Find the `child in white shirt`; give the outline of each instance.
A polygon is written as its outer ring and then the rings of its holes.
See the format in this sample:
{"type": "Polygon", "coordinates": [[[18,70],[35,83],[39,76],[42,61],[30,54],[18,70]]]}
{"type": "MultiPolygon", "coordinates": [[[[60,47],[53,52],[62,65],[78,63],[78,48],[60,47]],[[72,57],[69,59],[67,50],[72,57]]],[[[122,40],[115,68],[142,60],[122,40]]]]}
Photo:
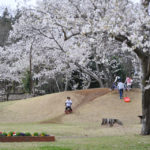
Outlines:
{"type": "Polygon", "coordinates": [[[72,101],[69,96],[68,98],[67,96],[67,99],[65,103],[66,109],[67,111],[68,107],[72,112],[71,104],[72,106],[72,101]]]}

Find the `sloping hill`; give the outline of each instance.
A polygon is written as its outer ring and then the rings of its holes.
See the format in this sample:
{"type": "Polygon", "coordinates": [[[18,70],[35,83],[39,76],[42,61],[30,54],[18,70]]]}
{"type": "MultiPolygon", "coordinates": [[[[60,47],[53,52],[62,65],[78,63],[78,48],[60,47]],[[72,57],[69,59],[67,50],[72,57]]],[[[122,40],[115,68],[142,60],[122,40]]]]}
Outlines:
{"type": "Polygon", "coordinates": [[[65,92],[47,95],[23,100],[0,103],[0,120],[5,123],[12,122],[10,123],[19,122],[34,122],[49,123],[53,122],[58,123],[95,123],[99,122],[103,118],[117,118],[128,124],[139,123],[138,115],[141,114],[141,93],[139,89],[134,89],[126,94],[133,100],[129,103],[126,103],[122,100],[120,100],[117,91],[113,91],[113,92],[108,89],[103,89],[97,88],[99,89],[80,90],[80,91],[65,92]],[[64,104],[67,96],[70,96],[73,102],[73,113],[68,115],[64,114],[64,108],[65,108],[64,104]]]}

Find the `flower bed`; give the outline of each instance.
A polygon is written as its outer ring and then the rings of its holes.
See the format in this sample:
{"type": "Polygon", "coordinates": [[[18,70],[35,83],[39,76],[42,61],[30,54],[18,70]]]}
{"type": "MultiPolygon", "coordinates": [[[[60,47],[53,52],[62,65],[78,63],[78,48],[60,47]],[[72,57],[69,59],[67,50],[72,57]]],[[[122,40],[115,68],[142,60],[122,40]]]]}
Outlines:
{"type": "Polygon", "coordinates": [[[48,135],[44,133],[38,134],[40,133],[35,132],[34,134],[30,134],[29,132],[25,133],[17,132],[19,133],[11,132],[7,133],[5,132],[1,133],[3,132],[0,132],[0,142],[44,142],[55,141],[55,137],[53,136],[48,135]]]}

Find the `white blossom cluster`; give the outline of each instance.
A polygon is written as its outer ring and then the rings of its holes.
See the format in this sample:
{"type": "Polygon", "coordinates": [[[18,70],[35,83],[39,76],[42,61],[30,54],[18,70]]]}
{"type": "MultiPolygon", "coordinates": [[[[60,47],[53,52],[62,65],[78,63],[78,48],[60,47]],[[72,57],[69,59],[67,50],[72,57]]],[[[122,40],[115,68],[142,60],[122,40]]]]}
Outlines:
{"type": "MultiPolygon", "coordinates": [[[[82,70],[86,75],[84,77],[91,76],[100,82],[103,79],[107,78],[106,73],[108,75],[110,63],[109,59],[117,53],[123,52],[127,50],[129,51],[133,51],[137,50],[145,54],[150,55],[150,18],[146,13],[144,8],[139,5],[133,5],[130,1],[126,0],[60,0],[41,1],[35,9],[24,9],[20,18],[14,25],[9,38],[14,43],[5,48],[8,54],[9,52],[9,57],[4,50],[0,50],[7,57],[7,60],[12,63],[8,67],[4,67],[4,73],[10,67],[11,73],[14,73],[17,81],[21,80],[22,73],[32,65],[33,78],[43,78],[43,76],[47,77],[54,78],[56,73],[60,73],[70,77],[73,70],[82,70]],[[95,72],[86,66],[92,61],[91,60],[95,62],[96,66],[95,72]],[[104,69],[100,70],[99,66],[103,66],[104,69]],[[93,59],[89,59],[92,55],[93,59]],[[32,59],[32,64],[31,64],[30,59],[32,59]]],[[[4,76],[2,72],[0,76],[4,76]]],[[[5,66],[2,63],[0,65],[5,66]]]]}

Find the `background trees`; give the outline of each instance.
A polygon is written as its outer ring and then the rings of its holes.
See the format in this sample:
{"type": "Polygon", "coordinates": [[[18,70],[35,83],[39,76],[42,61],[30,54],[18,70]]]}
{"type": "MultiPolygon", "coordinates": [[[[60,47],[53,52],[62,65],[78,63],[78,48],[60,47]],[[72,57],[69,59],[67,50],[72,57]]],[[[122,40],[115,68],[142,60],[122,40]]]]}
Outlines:
{"type": "MultiPolygon", "coordinates": [[[[125,66],[126,62],[131,62],[135,60],[135,56],[131,54],[121,52],[121,44],[114,39],[106,29],[104,30],[101,28],[108,28],[105,23],[108,13],[112,9],[115,2],[111,3],[110,0],[106,3],[102,1],[94,1],[90,0],[84,1],[73,1],[69,0],[59,1],[43,1],[34,9],[29,9],[25,8],[19,12],[19,19],[15,21],[15,23],[9,37],[9,42],[14,44],[7,46],[7,50],[11,54],[11,58],[8,58],[8,62],[12,62],[11,67],[13,71],[16,75],[17,81],[21,83],[26,71],[30,74],[30,83],[29,89],[30,93],[34,93],[34,87],[38,87],[38,90],[43,83],[47,84],[50,79],[54,81],[56,87],[54,91],[57,91],[70,89],[94,87],[110,87],[116,75],[120,75],[124,79],[126,75],[133,75],[134,70],[134,66],[130,65],[130,70],[125,66]],[[79,75],[74,77],[75,71],[79,75]]],[[[122,5],[127,6],[129,2],[125,3],[122,5]]],[[[48,91],[50,90],[44,89],[48,91]]]]}
{"type": "Polygon", "coordinates": [[[0,46],[4,46],[6,43],[6,41],[9,35],[9,31],[10,31],[12,27],[11,26],[13,20],[12,19],[11,15],[9,13],[7,8],[6,7],[1,17],[0,18],[0,46]]]}

